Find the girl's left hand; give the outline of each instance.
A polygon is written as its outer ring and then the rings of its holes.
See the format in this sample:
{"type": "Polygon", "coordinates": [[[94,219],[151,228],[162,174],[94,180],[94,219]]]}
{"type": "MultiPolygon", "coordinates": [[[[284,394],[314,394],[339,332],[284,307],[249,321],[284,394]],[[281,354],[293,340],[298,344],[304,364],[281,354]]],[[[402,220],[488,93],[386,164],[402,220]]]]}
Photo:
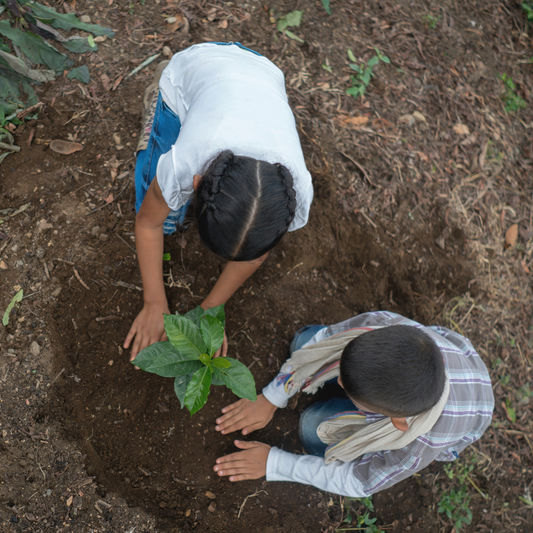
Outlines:
{"type": "Polygon", "coordinates": [[[228,341],[225,330],[224,333],[224,337],[222,346],[219,349],[213,356],[213,358],[216,358],[222,356],[222,357],[226,357],[227,356],[228,346],[228,341]]]}
{"type": "Polygon", "coordinates": [[[216,465],[213,470],[220,476],[230,476],[229,480],[233,482],[246,480],[257,479],[266,475],[266,467],[268,455],[271,447],[263,443],[255,442],[240,441],[236,440],[235,445],[245,451],[234,453],[223,457],[216,460],[216,465]]]}

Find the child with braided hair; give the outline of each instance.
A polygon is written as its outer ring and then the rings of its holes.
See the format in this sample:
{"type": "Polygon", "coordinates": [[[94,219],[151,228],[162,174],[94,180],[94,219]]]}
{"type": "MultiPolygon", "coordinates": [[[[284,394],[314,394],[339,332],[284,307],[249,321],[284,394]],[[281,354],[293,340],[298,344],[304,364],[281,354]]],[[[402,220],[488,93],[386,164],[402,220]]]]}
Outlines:
{"type": "MultiPolygon", "coordinates": [[[[154,76],[154,82],[145,92],[143,126],[135,172],[137,217],[135,230],[137,250],[144,291],[144,306],[132,325],[124,343],[125,348],[131,347],[131,361],[146,346],[165,339],[163,313],[170,313],[165,295],[162,271],[163,235],[174,233],[177,223],[182,223],[189,206],[193,209],[201,240],[208,249],[229,262],[201,306],[206,309],[224,303],[258,268],[287,231],[297,230],[306,224],[313,195],[311,177],[305,165],[293,115],[288,103],[283,73],[266,58],[236,43],[204,43],[190,47],[159,66],[154,76]]],[[[226,337],[220,354],[227,354],[226,337]]]]}

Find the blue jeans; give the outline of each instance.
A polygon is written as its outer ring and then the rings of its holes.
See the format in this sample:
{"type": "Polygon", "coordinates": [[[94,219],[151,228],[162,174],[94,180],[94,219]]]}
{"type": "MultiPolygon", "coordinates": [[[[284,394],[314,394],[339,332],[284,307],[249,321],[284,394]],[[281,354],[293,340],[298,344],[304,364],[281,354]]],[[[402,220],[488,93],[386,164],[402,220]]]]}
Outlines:
{"type": "MultiPolygon", "coordinates": [[[[181,128],[181,123],[179,118],[162,99],[160,92],[158,99],[151,132],[146,150],[140,151],[137,156],[135,172],[136,202],[135,206],[138,213],[147,191],[156,174],[159,158],[170,150],[175,143],[181,128]]],[[[177,224],[182,224],[191,201],[189,201],[177,211],[171,211],[164,223],[163,231],[166,236],[175,232],[177,224]]],[[[214,43],[221,45],[229,45],[234,44],[247,51],[260,55],[256,52],[243,46],[239,43],[214,43]]]]}
{"type": "MultiPolygon", "coordinates": [[[[345,411],[352,411],[356,408],[351,400],[344,398],[334,398],[325,402],[317,402],[302,412],[299,423],[299,428],[298,432],[300,441],[309,454],[323,457],[328,446],[320,440],[317,434],[317,428],[325,419],[345,411]]],[[[327,326],[310,325],[302,328],[295,334],[290,346],[290,354],[298,350],[314,336],[317,332],[327,326]]],[[[336,378],[335,378],[326,383],[336,383],[336,378]]]]}

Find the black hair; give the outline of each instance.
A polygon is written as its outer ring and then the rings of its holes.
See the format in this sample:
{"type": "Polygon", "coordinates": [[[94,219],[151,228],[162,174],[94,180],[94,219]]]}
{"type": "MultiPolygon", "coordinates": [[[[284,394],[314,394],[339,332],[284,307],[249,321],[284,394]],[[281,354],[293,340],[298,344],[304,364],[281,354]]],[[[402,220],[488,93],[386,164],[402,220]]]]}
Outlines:
{"type": "Polygon", "coordinates": [[[364,405],[388,416],[397,417],[415,416],[432,408],[439,400],[444,389],[445,379],[445,366],[441,352],[431,337],[416,327],[400,325],[369,331],[349,342],[343,351],[340,361],[340,377],[346,392],[356,405],[358,400],[364,405]]]}
{"type": "Polygon", "coordinates": [[[296,206],[295,192],[293,188],[293,179],[288,169],[279,163],[273,164],[247,157],[234,155],[231,151],[227,150],[220,153],[212,162],[202,177],[196,194],[195,214],[201,239],[209,250],[226,259],[234,261],[249,261],[259,258],[274,247],[287,231],[294,217],[296,206]]]}

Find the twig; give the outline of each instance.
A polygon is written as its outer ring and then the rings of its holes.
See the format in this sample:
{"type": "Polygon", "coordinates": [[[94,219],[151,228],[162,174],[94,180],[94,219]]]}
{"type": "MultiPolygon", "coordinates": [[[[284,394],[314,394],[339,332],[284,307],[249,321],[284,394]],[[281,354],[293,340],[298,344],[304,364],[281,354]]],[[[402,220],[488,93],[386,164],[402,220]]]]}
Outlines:
{"type": "Polygon", "coordinates": [[[75,263],[67,260],[61,259],[56,259],[57,261],[67,264],[74,267],[75,263]]]}
{"type": "Polygon", "coordinates": [[[63,368],[55,378],[51,381],[50,385],[52,385],[61,375],[66,369],[67,368],[63,368]]]}
{"type": "Polygon", "coordinates": [[[290,273],[295,269],[300,266],[304,264],[304,262],[301,262],[299,263],[290,269],[287,273],[288,274],[290,273]]]}
{"type": "Polygon", "coordinates": [[[11,240],[11,237],[8,237],[8,238],[1,248],[0,249],[0,255],[2,254],[5,249],[8,245],[11,240]]]}
{"type": "Polygon", "coordinates": [[[89,212],[87,215],[90,215],[110,205],[118,199],[126,189],[129,186],[126,186],[118,193],[116,197],[113,198],[113,200],[89,212]]]}
{"type": "Polygon", "coordinates": [[[115,232],[113,232],[116,237],[118,238],[127,246],[135,253],[136,253],[136,250],[123,238],[117,233],[115,232]]]}
{"type": "Polygon", "coordinates": [[[239,510],[238,516],[237,518],[239,519],[243,509],[247,501],[250,497],[254,497],[259,495],[262,492],[268,495],[268,493],[264,490],[260,489],[262,490],[258,490],[252,494],[248,495],[244,500],[239,510]]]}
{"type": "Polygon", "coordinates": [[[90,290],[89,286],[83,281],[75,267],[73,267],[73,270],[76,277],[81,284],[88,290],[90,290]]]}
{"type": "Polygon", "coordinates": [[[142,292],[143,290],[142,288],[137,286],[133,284],[130,284],[122,281],[118,281],[114,283],[112,283],[112,285],[121,287],[128,288],[133,290],[137,290],[142,292]]]}
{"type": "Polygon", "coordinates": [[[109,316],[105,317],[99,317],[95,318],[95,321],[100,322],[116,320],[118,320],[122,319],[122,317],[116,316],[109,316]]]}
{"type": "Polygon", "coordinates": [[[353,164],[363,172],[364,176],[368,182],[370,186],[374,187],[374,185],[364,167],[361,165],[350,156],[341,150],[340,153],[353,163],[353,164]]]}
{"type": "Polygon", "coordinates": [[[128,79],[137,73],[145,67],[151,63],[161,55],[161,53],[158,53],[150,57],[143,62],[137,67],[129,74],[125,78],[128,79]]]}

